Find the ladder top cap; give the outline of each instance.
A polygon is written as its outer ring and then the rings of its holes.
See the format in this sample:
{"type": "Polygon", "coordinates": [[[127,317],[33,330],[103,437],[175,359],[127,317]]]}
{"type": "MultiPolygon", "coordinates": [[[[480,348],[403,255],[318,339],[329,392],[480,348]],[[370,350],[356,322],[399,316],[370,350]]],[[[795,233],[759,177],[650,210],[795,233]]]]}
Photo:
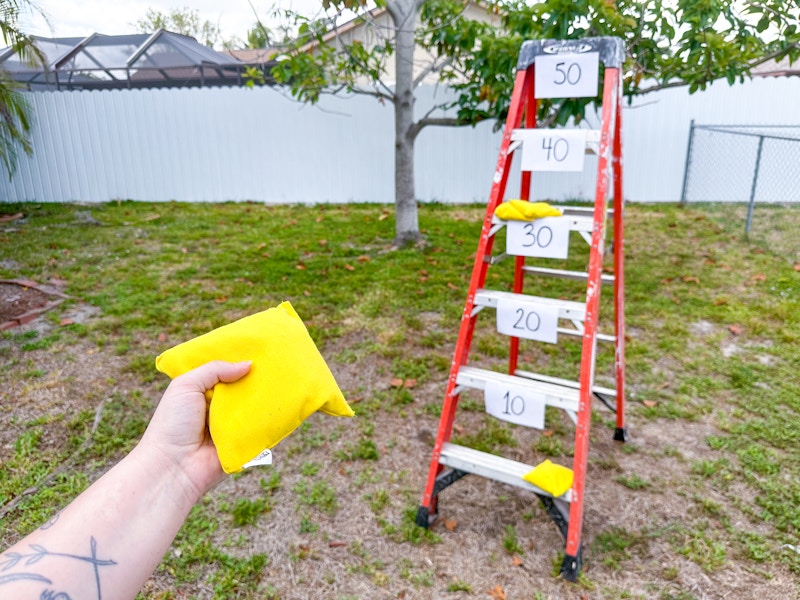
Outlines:
{"type": "Polygon", "coordinates": [[[525,70],[535,63],[535,58],[540,55],[569,54],[592,52],[598,52],[600,61],[607,67],[614,68],[620,68],[624,60],[625,51],[622,39],[617,37],[607,36],[603,37],[588,37],[579,39],[563,40],[548,39],[544,40],[529,40],[524,42],[521,48],[517,65],[517,70],[525,70]]]}

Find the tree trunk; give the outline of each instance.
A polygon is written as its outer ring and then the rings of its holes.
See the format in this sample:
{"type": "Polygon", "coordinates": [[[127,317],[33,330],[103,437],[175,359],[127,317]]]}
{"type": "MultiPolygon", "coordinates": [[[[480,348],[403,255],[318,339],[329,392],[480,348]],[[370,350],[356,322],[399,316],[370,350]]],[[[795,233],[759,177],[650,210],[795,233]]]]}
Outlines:
{"type": "Polygon", "coordinates": [[[403,246],[414,243],[420,240],[417,203],[415,196],[414,171],[414,143],[416,135],[414,129],[414,111],[413,58],[415,43],[414,34],[418,4],[418,0],[397,0],[387,3],[387,9],[392,17],[395,28],[395,63],[396,67],[395,100],[395,181],[396,245],[403,246]]]}

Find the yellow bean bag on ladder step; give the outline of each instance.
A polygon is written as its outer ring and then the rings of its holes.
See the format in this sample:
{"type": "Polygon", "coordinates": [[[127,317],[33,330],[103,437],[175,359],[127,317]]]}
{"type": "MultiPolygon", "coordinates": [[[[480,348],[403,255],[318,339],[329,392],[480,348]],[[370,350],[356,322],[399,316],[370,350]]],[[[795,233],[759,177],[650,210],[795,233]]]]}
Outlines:
{"type": "Polygon", "coordinates": [[[251,371],[240,380],[230,383],[220,382],[214,387],[209,410],[209,429],[225,473],[237,472],[266,449],[271,449],[298,427],[308,416],[319,410],[330,415],[352,417],[354,413],[346,401],[331,372],[307,331],[305,326],[289,302],[284,302],[278,306],[241,319],[169,349],[156,358],[156,368],[173,379],[214,359],[231,362],[252,361],[251,371]]]}
{"type": "Polygon", "coordinates": [[[567,467],[553,463],[549,460],[545,460],[524,476],[523,479],[555,497],[559,497],[571,489],[574,477],[572,470],[567,467]]]}
{"type": "Polygon", "coordinates": [[[554,216],[561,216],[562,212],[558,209],[553,207],[546,202],[533,202],[517,199],[513,199],[502,203],[495,209],[495,216],[501,219],[506,220],[532,221],[539,218],[554,216]]]}

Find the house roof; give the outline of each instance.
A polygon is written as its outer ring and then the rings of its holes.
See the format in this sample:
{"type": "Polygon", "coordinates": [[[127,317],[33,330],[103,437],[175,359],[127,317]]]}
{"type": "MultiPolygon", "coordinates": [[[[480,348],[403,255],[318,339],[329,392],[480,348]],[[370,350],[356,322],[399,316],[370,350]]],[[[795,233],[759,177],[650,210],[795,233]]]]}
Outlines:
{"type": "Polygon", "coordinates": [[[163,30],[150,34],[108,35],[94,33],[86,37],[48,38],[33,36],[33,40],[45,57],[45,65],[33,65],[23,62],[11,46],[0,51],[0,66],[6,69],[14,79],[32,90],[111,89],[115,88],[221,86],[242,85],[244,78],[244,70],[250,64],[227,54],[218,52],[199,43],[191,37],[163,30]]]}
{"type": "Polygon", "coordinates": [[[800,76],[800,60],[791,65],[789,58],[786,57],[779,61],[769,61],[761,64],[752,69],[752,76],[757,77],[799,76],[800,76]]]}

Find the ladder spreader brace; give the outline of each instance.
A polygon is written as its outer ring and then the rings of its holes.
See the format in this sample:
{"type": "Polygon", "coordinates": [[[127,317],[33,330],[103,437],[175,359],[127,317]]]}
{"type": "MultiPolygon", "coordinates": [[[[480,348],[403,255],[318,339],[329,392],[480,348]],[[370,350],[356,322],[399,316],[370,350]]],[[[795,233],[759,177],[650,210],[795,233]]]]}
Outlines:
{"type": "MultiPolygon", "coordinates": [[[[524,42],[519,56],[514,86],[486,212],[462,316],[425,488],[417,515],[416,524],[428,528],[438,515],[438,497],[442,490],[468,474],[476,474],[531,491],[536,494],[564,537],[567,544],[560,572],[566,580],[576,581],[582,565],[581,539],[592,402],[594,396],[615,407],[616,423],[613,440],[626,441],[625,405],[624,247],[621,130],[621,69],[624,58],[624,46],[620,38],[602,37],[577,40],[537,40],[524,42]],[[572,215],[571,229],[580,233],[590,244],[588,270],[584,273],[525,266],[525,257],[515,256],[513,295],[521,295],[525,273],[586,281],[586,301],[577,312],[573,302],[564,302],[558,316],[572,321],[576,329],[558,329],[559,333],[570,333],[582,337],[580,373],[577,383],[518,370],[519,338],[510,337],[508,376],[467,366],[470,348],[478,315],[484,306],[490,306],[497,293],[484,290],[488,268],[501,258],[492,256],[494,237],[504,224],[495,217],[495,211],[504,198],[514,152],[526,139],[525,131],[536,128],[537,105],[534,77],[537,56],[575,54],[595,51],[604,67],[600,132],[587,136],[590,143],[597,144],[598,162],[594,209],[566,208],[564,215],[572,215]],[[481,389],[485,381],[498,378],[515,378],[516,385],[527,386],[548,399],[547,404],[567,410],[575,422],[575,440],[572,488],[557,498],[521,478],[532,466],[450,443],[460,393],[466,387],[481,389]],[[614,374],[616,389],[601,388],[594,383],[597,340],[613,341],[615,348],[614,374]],[[600,291],[603,282],[613,285],[614,311],[614,336],[598,334],[600,291]],[[613,220],[613,277],[601,273],[608,216],[613,220]],[[608,208],[609,173],[613,182],[613,211],[608,208]]],[[[520,198],[530,200],[531,171],[521,171],[520,198]]]]}

